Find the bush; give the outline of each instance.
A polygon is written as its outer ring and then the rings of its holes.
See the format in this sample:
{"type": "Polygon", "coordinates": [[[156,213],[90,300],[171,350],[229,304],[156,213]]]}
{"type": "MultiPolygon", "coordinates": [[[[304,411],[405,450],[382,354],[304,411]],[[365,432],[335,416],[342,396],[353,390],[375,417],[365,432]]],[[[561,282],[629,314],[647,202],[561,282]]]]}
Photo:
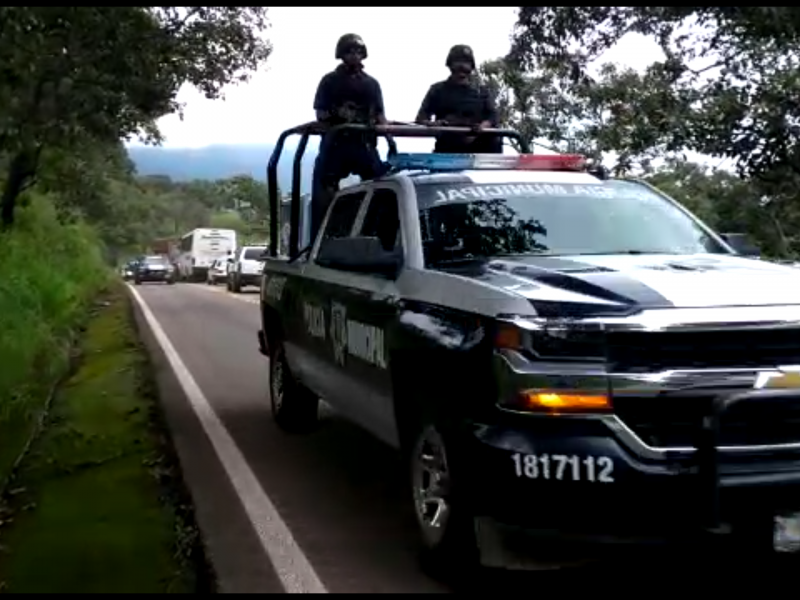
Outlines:
{"type": "Polygon", "coordinates": [[[16,223],[10,231],[0,233],[0,483],[10,462],[27,436],[25,425],[31,422],[31,416],[41,404],[44,391],[66,364],[69,335],[79,323],[94,295],[109,281],[110,273],[103,261],[101,245],[91,229],[81,222],[66,224],[60,222],[53,205],[46,196],[32,196],[27,206],[18,209],[16,223]]]}

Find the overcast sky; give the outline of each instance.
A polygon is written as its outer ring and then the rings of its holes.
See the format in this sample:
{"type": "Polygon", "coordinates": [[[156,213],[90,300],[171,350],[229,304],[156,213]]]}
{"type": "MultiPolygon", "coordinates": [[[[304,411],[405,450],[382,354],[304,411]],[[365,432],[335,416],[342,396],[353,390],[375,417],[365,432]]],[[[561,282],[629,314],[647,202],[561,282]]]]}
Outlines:
{"type": "MultiPolygon", "coordinates": [[[[313,119],[313,97],[320,78],[337,65],[333,52],[339,35],[350,32],[360,34],[368,46],[369,58],[365,61],[366,70],[381,82],[388,119],[412,121],[426,91],[431,84],[446,77],[445,56],[452,45],[463,43],[471,45],[479,62],[504,55],[508,51],[517,9],[508,7],[454,8],[336,8],[281,7],[269,9],[271,27],[267,34],[275,49],[265,65],[248,83],[229,87],[223,100],[209,101],[190,88],[182,90],[179,99],[186,104],[183,122],[174,114],[161,119],[160,126],[166,137],[166,147],[199,147],[216,144],[273,142],[282,130],[313,119]]],[[[640,69],[663,56],[655,43],[642,37],[632,35],[625,38],[602,58],[640,69]]]]}

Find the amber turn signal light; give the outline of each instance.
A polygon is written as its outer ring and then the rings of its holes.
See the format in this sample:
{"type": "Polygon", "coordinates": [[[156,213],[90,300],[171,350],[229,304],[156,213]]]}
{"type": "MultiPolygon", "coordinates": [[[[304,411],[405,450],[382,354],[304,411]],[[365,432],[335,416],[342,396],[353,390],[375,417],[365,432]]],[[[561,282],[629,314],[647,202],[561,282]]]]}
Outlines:
{"type": "Polygon", "coordinates": [[[519,408],[526,411],[556,414],[595,413],[604,413],[611,412],[612,406],[610,399],[607,395],[548,390],[527,390],[521,393],[519,408]]]}

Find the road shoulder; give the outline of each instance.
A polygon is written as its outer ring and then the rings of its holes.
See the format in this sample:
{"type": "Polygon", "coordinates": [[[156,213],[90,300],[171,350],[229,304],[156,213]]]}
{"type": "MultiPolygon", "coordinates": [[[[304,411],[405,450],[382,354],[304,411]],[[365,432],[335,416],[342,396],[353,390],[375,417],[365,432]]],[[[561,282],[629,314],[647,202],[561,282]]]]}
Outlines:
{"type": "Polygon", "coordinates": [[[213,590],[188,499],[173,457],[169,439],[161,424],[142,346],[138,344],[125,288],[118,286],[107,292],[97,312],[90,318],[80,344],[80,356],[75,372],[58,390],[40,436],[36,438],[20,466],[0,509],[0,581],[7,592],[107,592],[188,592],[203,593],[213,590]]]}
{"type": "Polygon", "coordinates": [[[283,587],[262,547],[237,494],[200,422],[193,410],[185,389],[180,382],[140,303],[132,299],[139,337],[148,353],[164,414],[182,470],[183,477],[193,501],[204,547],[216,577],[218,591],[222,593],[284,592],[283,587]]]}

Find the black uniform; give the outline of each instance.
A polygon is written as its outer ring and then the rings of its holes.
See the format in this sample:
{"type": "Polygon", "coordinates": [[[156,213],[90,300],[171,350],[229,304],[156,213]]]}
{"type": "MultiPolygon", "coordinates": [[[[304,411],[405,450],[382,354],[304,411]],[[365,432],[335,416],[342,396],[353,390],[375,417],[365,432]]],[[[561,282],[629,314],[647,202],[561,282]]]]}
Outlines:
{"type": "MultiPolygon", "coordinates": [[[[455,126],[472,126],[488,120],[494,128],[498,126],[498,115],[494,100],[488,90],[473,83],[461,84],[448,79],[431,86],[423,101],[419,112],[430,119],[434,114],[437,120],[444,120],[455,126]]],[[[497,136],[486,136],[476,135],[474,141],[459,135],[448,134],[438,136],[434,151],[438,153],[502,153],[502,139],[497,136]]]]}
{"type": "MultiPolygon", "coordinates": [[[[375,135],[358,132],[343,132],[337,135],[333,145],[323,152],[324,138],[321,144],[314,171],[314,183],[312,195],[311,234],[313,240],[320,226],[332,198],[331,189],[335,190],[339,181],[353,173],[364,179],[372,179],[382,174],[384,167],[377,150],[377,140],[375,135]]],[[[333,125],[345,122],[335,113],[342,107],[349,107],[355,115],[354,122],[368,124],[384,113],[382,91],[378,81],[360,69],[353,71],[341,64],[333,71],[324,76],[319,84],[314,101],[314,110],[328,112],[331,116],[328,123],[333,125]]]]}

